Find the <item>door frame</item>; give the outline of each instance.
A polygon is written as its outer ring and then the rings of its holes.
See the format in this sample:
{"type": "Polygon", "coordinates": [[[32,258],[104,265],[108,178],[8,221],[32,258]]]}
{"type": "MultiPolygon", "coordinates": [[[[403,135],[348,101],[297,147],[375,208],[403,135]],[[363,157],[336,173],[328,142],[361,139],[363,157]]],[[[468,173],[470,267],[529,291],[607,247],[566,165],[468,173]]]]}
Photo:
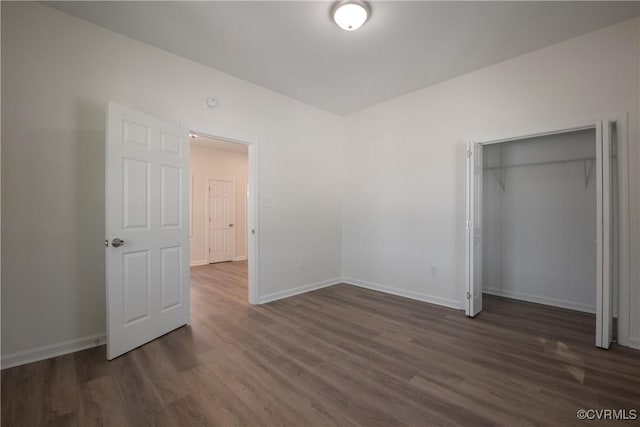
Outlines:
{"type": "MultiPolygon", "coordinates": [[[[598,123],[609,121],[616,123],[617,144],[618,196],[618,291],[617,344],[625,346],[630,346],[630,295],[629,280],[630,276],[629,239],[629,181],[628,160],[629,156],[628,149],[628,113],[613,115],[595,120],[588,120],[575,124],[549,130],[517,134],[511,137],[506,137],[473,142],[482,145],[489,145],[551,135],[566,133],[590,129],[597,129],[598,123]]],[[[466,307],[467,301],[467,292],[471,292],[469,280],[463,289],[465,293],[461,305],[466,307]]]]}
{"type": "MultiPolygon", "coordinates": [[[[234,224],[235,223],[236,213],[236,184],[234,179],[224,178],[217,178],[205,177],[206,183],[205,187],[207,204],[206,206],[205,213],[207,220],[205,226],[205,231],[207,242],[207,263],[212,263],[211,258],[211,237],[210,222],[209,218],[210,212],[211,195],[210,190],[211,181],[222,181],[231,183],[233,195],[233,206],[232,208],[234,224]]],[[[235,260],[236,239],[235,234],[235,224],[234,225],[232,247],[232,256],[230,262],[235,260]]]]}
{"type": "MultiPolygon", "coordinates": [[[[247,147],[248,151],[248,184],[249,194],[246,205],[247,221],[246,228],[247,238],[248,278],[248,303],[254,305],[259,304],[260,287],[259,274],[259,211],[258,207],[259,193],[259,146],[257,142],[251,142],[244,140],[215,135],[215,134],[194,130],[190,130],[191,134],[230,143],[241,144],[247,147]]],[[[210,245],[208,233],[208,219],[207,222],[207,247],[210,245]]],[[[207,216],[208,214],[208,202],[209,198],[207,195],[207,216]]],[[[207,178],[207,190],[208,191],[209,178],[207,178]]],[[[209,256],[207,252],[207,260],[209,260],[209,256]]]]}

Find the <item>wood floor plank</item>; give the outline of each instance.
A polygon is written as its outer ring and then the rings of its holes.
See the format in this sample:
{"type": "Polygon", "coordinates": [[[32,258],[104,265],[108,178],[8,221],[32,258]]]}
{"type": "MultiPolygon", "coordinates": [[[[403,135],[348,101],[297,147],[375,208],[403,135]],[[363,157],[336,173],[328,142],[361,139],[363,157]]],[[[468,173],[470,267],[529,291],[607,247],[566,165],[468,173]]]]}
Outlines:
{"type": "Polygon", "coordinates": [[[79,390],[76,386],[76,377],[74,361],[72,353],[51,359],[47,371],[44,378],[46,390],[47,416],[49,420],[59,419],[56,423],[66,419],[70,420],[73,416],[68,417],[66,416],[78,413],[79,390]]]}
{"type": "Polygon", "coordinates": [[[403,425],[398,419],[385,412],[378,407],[368,404],[365,396],[335,385],[310,368],[317,365],[306,365],[303,359],[298,359],[295,354],[285,352],[268,338],[252,329],[243,328],[227,323],[224,328],[231,331],[234,336],[243,337],[243,343],[251,342],[253,353],[260,356],[270,367],[292,378],[325,402],[329,403],[334,410],[342,409],[349,418],[357,420],[358,424],[376,426],[403,425]]]}
{"type": "Polygon", "coordinates": [[[246,404],[254,414],[268,425],[281,426],[305,424],[298,414],[273,395],[270,389],[255,378],[255,376],[242,370],[242,354],[235,352],[224,353],[213,350],[200,356],[206,361],[204,365],[206,374],[216,378],[229,389],[234,396],[246,404]]]}
{"type": "Polygon", "coordinates": [[[2,388],[1,393],[2,425],[31,427],[29,426],[43,426],[47,424],[46,398],[44,377],[51,364],[51,360],[46,360],[2,371],[2,388]]]}
{"type": "Polygon", "coordinates": [[[86,382],[79,384],[79,393],[81,397],[80,403],[79,420],[78,426],[89,427],[112,426],[120,425],[127,426],[129,422],[125,414],[126,406],[123,398],[113,377],[109,376],[101,376],[86,382]]]}
{"type": "Polygon", "coordinates": [[[215,375],[210,375],[211,371],[206,366],[200,366],[190,370],[182,372],[181,375],[190,387],[192,396],[200,407],[205,409],[204,415],[212,421],[212,425],[221,426],[267,426],[251,409],[246,403],[242,401],[215,375]]]}
{"type": "MultiPolygon", "coordinates": [[[[132,353],[138,365],[144,367],[145,372],[148,379],[152,384],[160,400],[165,404],[173,402],[184,398],[188,396],[189,390],[187,385],[178,374],[180,372],[167,356],[161,340],[156,340],[140,348],[138,352],[132,353]]],[[[182,405],[177,405],[181,408],[188,408],[191,403],[185,400],[182,405]]]]}
{"type": "Polygon", "coordinates": [[[126,416],[132,425],[143,426],[167,426],[171,424],[157,390],[148,378],[148,373],[146,367],[138,363],[136,359],[137,352],[131,352],[120,357],[120,365],[113,375],[124,403],[126,416]]]}
{"type": "Polygon", "coordinates": [[[309,398],[293,379],[277,373],[266,363],[261,364],[253,355],[247,352],[246,348],[238,346],[230,340],[221,339],[217,342],[216,349],[201,356],[203,363],[214,370],[218,365],[217,361],[219,357],[227,357],[231,359],[237,368],[242,370],[245,374],[251,376],[269,391],[268,393],[288,407],[289,411],[296,412],[305,420],[302,425],[332,426],[341,425],[351,425],[348,420],[331,413],[331,408],[314,398],[309,398]],[[272,390],[278,390],[278,394],[273,394],[272,390]]]}
{"type": "MultiPolygon", "coordinates": [[[[247,305],[247,262],[229,262],[192,268],[192,323],[109,362],[103,346],[2,371],[1,418],[2,426],[120,426],[320,426],[572,426],[585,425],[575,417],[577,409],[640,409],[640,352],[614,345],[608,352],[594,347],[595,316],[589,314],[490,296],[484,297],[484,311],[472,320],[459,311],[347,285],[338,285],[259,306],[247,305]]],[[[629,420],[596,422],[592,425],[633,425],[629,420]]]]}

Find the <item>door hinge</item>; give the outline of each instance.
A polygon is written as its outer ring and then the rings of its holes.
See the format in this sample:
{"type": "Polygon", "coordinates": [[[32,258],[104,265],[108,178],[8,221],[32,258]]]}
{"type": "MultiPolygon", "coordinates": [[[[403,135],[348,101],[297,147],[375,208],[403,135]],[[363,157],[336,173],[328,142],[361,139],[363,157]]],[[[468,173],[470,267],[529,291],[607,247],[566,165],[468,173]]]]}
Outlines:
{"type": "Polygon", "coordinates": [[[108,239],[105,239],[105,247],[109,247],[109,243],[108,239]]]}
{"type": "Polygon", "coordinates": [[[467,229],[471,229],[472,227],[472,223],[469,221],[466,222],[466,227],[467,229]]]}
{"type": "Polygon", "coordinates": [[[472,156],[472,152],[471,150],[467,150],[466,152],[466,156],[467,158],[471,158],[472,156]]]}
{"type": "Polygon", "coordinates": [[[466,294],[466,299],[469,300],[471,299],[471,294],[472,293],[468,292],[466,294]]]}

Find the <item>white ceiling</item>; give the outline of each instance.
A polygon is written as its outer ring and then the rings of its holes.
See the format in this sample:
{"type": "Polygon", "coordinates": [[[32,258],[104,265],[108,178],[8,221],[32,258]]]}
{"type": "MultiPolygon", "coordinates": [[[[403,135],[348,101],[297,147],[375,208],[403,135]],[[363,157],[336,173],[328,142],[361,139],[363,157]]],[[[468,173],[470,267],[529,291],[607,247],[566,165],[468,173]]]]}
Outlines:
{"type": "Polygon", "coordinates": [[[419,89],[630,18],[638,14],[638,2],[383,2],[371,1],[372,17],[362,28],[354,32],[343,31],[330,19],[331,2],[220,1],[208,2],[92,2],[53,2],[48,5],[117,32],[326,110],[343,115],[419,89]]]}

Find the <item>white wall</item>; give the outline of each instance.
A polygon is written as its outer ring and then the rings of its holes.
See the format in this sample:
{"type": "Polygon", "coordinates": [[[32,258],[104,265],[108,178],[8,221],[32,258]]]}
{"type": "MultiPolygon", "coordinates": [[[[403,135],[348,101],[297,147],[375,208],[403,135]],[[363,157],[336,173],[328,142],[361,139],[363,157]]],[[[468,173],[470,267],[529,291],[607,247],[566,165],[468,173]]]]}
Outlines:
{"type": "Polygon", "coordinates": [[[488,293],[595,313],[596,297],[596,212],[595,129],[581,131],[484,146],[483,203],[483,290],[488,293]],[[585,177],[585,161],[559,162],[565,160],[590,158],[592,167],[588,184],[585,177]]]}
{"type": "Polygon", "coordinates": [[[233,181],[235,190],[234,227],[235,243],[234,260],[242,260],[247,258],[247,203],[248,155],[246,146],[240,146],[244,152],[234,150],[208,147],[198,142],[199,138],[191,144],[191,159],[192,193],[191,208],[192,230],[190,252],[192,265],[208,264],[208,233],[207,229],[208,181],[213,179],[233,181]]]}
{"type": "Polygon", "coordinates": [[[342,119],[275,93],[35,3],[2,3],[2,150],[2,242],[3,250],[2,289],[2,360],[16,352],[53,351],[42,346],[82,343],[82,338],[105,333],[104,190],[104,150],[106,105],[109,99],[207,134],[259,144],[260,196],[270,200],[270,207],[259,211],[260,260],[259,279],[261,296],[280,295],[300,286],[336,280],[341,276],[341,171],[342,119]],[[220,103],[213,111],[204,105],[206,96],[215,96],[220,103]]]}
{"type": "Polygon", "coordinates": [[[67,347],[105,331],[104,249],[104,136],[106,103],[109,99],[169,120],[200,132],[259,144],[261,205],[260,214],[260,291],[263,299],[287,295],[299,286],[333,282],[343,273],[352,282],[383,287],[388,291],[459,307],[464,291],[464,199],[463,141],[495,139],[555,128],[628,111],[630,136],[631,336],[640,345],[639,233],[640,153],[638,146],[640,84],[639,21],[634,19],[428,88],[341,118],[272,92],[37,4],[6,2],[2,4],[2,265],[2,359],[20,352],[47,351],[63,342],[67,347]],[[204,106],[205,96],[216,96],[221,102],[215,111],[204,106]]]}
{"type": "Polygon", "coordinates": [[[640,338],[639,234],[640,154],[638,147],[639,119],[639,20],[633,19],[442,83],[372,107],[347,117],[349,140],[344,149],[345,178],[343,234],[343,270],[348,281],[386,289],[405,295],[460,307],[465,292],[464,169],[464,143],[468,141],[485,141],[568,127],[589,120],[629,113],[630,179],[631,338],[640,338]]]}

